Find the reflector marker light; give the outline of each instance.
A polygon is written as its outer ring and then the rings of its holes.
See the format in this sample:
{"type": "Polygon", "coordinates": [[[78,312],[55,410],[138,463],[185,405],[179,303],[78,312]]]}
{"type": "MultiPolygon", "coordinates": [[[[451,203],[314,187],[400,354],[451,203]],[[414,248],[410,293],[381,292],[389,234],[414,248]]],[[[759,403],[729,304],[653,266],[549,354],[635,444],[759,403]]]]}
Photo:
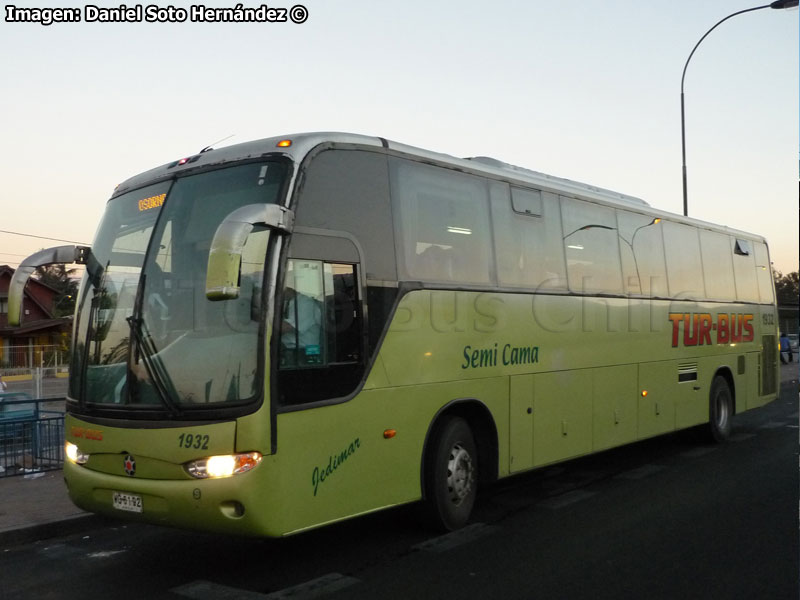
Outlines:
{"type": "Polygon", "coordinates": [[[388,429],[383,432],[383,437],[386,439],[390,439],[396,436],[396,430],[392,429],[388,429]]]}

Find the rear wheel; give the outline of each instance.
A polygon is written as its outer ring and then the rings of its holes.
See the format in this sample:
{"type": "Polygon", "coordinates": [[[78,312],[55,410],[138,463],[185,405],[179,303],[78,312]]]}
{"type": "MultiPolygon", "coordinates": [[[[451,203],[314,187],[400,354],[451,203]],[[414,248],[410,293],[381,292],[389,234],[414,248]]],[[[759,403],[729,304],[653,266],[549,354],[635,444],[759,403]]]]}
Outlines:
{"type": "Polygon", "coordinates": [[[733,397],[727,381],[723,376],[716,376],[713,380],[709,397],[709,419],[708,432],[712,440],[716,442],[722,442],[728,439],[731,433],[733,410],[733,397]]]}
{"type": "Polygon", "coordinates": [[[426,456],[425,474],[426,494],[425,504],[428,521],[437,529],[451,531],[462,527],[469,519],[477,493],[478,469],[477,453],[473,435],[469,426],[465,420],[459,417],[449,417],[439,426],[426,456]]]}

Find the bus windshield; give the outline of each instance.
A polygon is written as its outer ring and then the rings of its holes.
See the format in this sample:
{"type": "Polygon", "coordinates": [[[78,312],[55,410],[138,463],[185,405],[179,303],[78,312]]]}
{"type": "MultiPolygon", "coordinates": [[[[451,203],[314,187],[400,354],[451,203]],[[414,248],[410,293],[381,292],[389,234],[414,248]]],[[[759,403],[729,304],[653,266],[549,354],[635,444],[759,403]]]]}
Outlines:
{"type": "Polygon", "coordinates": [[[262,287],[270,230],[257,226],[248,237],[242,255],[239,298],[216,302],[206,299],[205,288],[209,246],[219,223],[233,210],[249,204],[278,203],[287,170],[287,164],[273,161],[244,164],[164,181],[110,199],[91,251],[101,267],[85,275],[81,287],[72,353],[70,397],[86,410],[106,408],[145,412],[164,411],[174,416],[197,409],[247,404],[257,399],[263,369],[258,366],[261,353],[262,287]]]}

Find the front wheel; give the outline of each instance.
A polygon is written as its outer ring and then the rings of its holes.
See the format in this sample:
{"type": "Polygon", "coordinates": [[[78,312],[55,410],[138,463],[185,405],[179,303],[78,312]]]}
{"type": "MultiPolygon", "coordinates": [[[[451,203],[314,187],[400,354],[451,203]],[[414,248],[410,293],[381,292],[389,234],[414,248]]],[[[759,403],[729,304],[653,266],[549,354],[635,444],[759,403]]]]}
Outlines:
{"type": "Polygon", "coordinates": [[[733,397],[727,381],[723,376],[716,376],[712,383],[709,398],[709,419],[708,432],[712,440],[716,442],[724,442],[730,436],[732,425],[731,421],[733,414],[733,397]]]}
{"type": "Polygon", "coordinates": [[[426,510],[428,520],[435,528],[447,531],[451,531],[462,527],[469,518],[477,495],[478,467],[476,445],[470,428],[466,421],[459,417],[449,417],[438,428],[426,458],[425,472],[426,510]]]}

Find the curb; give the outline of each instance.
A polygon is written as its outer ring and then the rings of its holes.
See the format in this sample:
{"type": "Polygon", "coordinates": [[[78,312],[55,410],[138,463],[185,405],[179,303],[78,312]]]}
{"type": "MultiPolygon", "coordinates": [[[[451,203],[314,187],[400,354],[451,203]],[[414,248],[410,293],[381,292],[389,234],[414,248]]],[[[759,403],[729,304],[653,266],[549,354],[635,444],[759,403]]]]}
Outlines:
{"type": "Polygon", "coordinates": [[[29,374],[25,375],[9,375],[3,376],[3,380],[8,383],[11,382],[28,381],[32,381],[33,377],[29,374]]]}

